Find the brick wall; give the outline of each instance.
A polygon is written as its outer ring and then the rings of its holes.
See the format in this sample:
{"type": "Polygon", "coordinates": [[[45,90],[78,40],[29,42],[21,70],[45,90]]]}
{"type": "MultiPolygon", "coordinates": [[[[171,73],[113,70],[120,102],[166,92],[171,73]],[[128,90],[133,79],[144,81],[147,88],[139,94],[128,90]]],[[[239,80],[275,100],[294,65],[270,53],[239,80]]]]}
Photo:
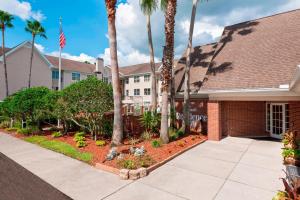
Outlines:
{"type": "Polygon", "coordinates": [[[211,140],[220,140],[222,137],[222,132],[221,113],[221,102],[215,101],[209,101],[207,105],[208,113],[208,139],[211,140]]]}
{"type": "Polygon", "coordinates": [[[290,114],[290,129],[292,130],[296,130],[298,133],[298,137],[300,140],[300,102],[289,102],[290,114]]]}
{"type": "Polygon", "coordinates": [[[226,136],[228,135],[231,136],[253,137],[262,136],[269,136],[269,133],[265,132],[266,122],[266,116],[265,112],[266,106],[265,102],[253,101],[223,101],[222,104],[222,134],[226,136]]]}

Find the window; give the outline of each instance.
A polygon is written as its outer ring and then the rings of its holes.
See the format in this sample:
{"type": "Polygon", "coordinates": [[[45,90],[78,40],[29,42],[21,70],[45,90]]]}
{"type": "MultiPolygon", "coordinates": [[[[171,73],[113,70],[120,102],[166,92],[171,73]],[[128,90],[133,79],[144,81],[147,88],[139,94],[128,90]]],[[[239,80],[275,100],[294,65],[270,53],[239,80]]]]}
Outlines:
{"type": "Polygon", "coordinates": [[[129,90],[126,90],[126,96],[129,96],[129,90]]]}
{"type": "Polygon", "coordinates": [[[140,94],[140,89],[134,89],[134,96],[139,96],[140,94]]]}
{"type": "Polygon", "coordinates": [[[144,91],[144,95],[150,95],[150,88],[145,88],[144,91]]]}
{"type": "Polygon", "coordinates": [[[150,80],[150,75],[144,75],[144,82],[149,82],[150,80]]]}
{"type": "Polygon", "coordinates": [[[52,79],[57,80],[59,79],[59,71],[57,70],[53,70],[52,73],[52,79]]]}
{"type": "Polygon", "coordinates": [[[140,77],[138,76],[134,76],[134,83],[139,83],[140,81],[140,77]]]}
{"type": "Polygon", "coordinates": [[[75,81],[80,81],[80,73],[76,72],[72,72],[72,80],[75,81]]]}
{"type": "Polygon", "coordinates": [[[129,84],[129,79],[127,77],[125,80],[125,84],[129,84]]]}
{"type": "Polygon", "coordinates": [[[103,82],[108,83],[108,77],[103,77],[103,82]]]}
{"type": "Polygon", "coordinates": [[[87,78],[94,77],[96,75],[90,74],[89,75],[88,73],[87,78]]]}

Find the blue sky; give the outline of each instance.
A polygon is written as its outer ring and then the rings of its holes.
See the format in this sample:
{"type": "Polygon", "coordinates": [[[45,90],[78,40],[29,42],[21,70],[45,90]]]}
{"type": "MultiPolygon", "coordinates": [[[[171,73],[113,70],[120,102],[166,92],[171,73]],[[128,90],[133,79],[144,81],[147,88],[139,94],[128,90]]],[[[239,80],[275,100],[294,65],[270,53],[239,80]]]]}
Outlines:
{"type": "MultiPolygon", "coordinates": [[[[106,64],[109,64],[109,49],[107,35],[107,19],[104,0],[0,0],[0,9],[5,10],[15,15],[14,28],[7,31],[6,44],[10,47],[14,46],[25,40],[30,40],[32,36],[24,31],[25,20],[34,18],[41,21],[47,32],[48,40],[38,38],[36,42],[38,46],[44,53],[48,54],[57,55],[58,47],[59,16],[63,16],[63,29],[67,39],[67,44],[64,50],[64,57],[76,60],[84,61],[85,60],[92,61],[95,57],[100,56],[104,58],[106,64]]],[[[203,44],[218,40],[224,26],[273,14],[300,8],[300,0],[219,0],[211,0],[207,2],[205,1],[199,4],[195,26],[194,43],[196,45],[203,44]]],[[[117,23],[119,61],[121,66],[126,65],[144,62],[149,62],[145,18],[141,12],[138,4],[139,0],[124,0],[117,8],[117,23]]],[[[177,57],[183,52],[186,46],[191,8],[191,0],[178,0],[178,10],[176,18],[175,53],[177,57]]],[[[164,18],[162,12],[156,11],[152,17],[152,26],[156,60],[160,60],[162,54],[161,47],[164,43],[164,18]]]]}

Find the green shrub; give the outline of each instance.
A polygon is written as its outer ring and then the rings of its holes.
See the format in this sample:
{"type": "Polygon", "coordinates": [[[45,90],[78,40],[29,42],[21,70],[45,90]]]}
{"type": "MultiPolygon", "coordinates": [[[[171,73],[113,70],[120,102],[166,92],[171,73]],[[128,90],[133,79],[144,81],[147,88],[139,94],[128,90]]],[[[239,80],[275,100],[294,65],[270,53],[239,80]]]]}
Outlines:
{"type": "Polygon", "coordinates": [[[98,146],[105,146],[106,144],[107,143],[103,140],[99,140],[94,143],[98,146]]]}
{"type": "Polygon", "coordinates": [[[62,136],[61,132],[54,132],[50,135],[54,138],[62,137],[62,136]]]}
{"type": "Polygon", "coordinates": [[[296,149],[286,149],[288,148],[284,149],[283,148],[282,155],[284,158],[289,157],[291,157],[300,158],[300,150],[296,149]]]}
{"type": "Polygon", "coordinates": [[[144,167],[146,168],[154,164],[156,162],[148,155],[143,155],[145,156],[141,156],[137,158],[137,162],[139,167],[144,167]]]}
{"type": "Polygon", "coordinates": [[[160,119],[159,115],[155,112],[153,112],[147,111],[146,113],[145,111],[140,119],[140,121],[142,125],[146,130],[148,132],[152,132],[157,133],[159,128],[160,123],[160,119]]]}
{"type": "Polygon", "coordinates": [[[144,131],[141,136],[141,139],[144,140],[150,140],[152,137],[151,133],[147,131],[144,131]]]}
{"type": "Polygon", "coordinates": [[[131,169],[137,169],[141,167],[145,167],[146,168],[156,163],[149,155],[143,155],[145,156],[140,156],[133,159],[126,159],[120,160],[117,162],[117,166],[120,168],[131,169]]]}
{"type": "Polygon", "coordinates": [[[85,137],[83,136],[75,136],[73,140],[76,142],[81,141],[85,141],[85,137]]]}
{"type": "Polygon", "coordinates": [[[124,160],[118,161],[117,165],[122,168],[129,169],[135,169],[137,168],[134,160],[133,160],[127,159],[129,160],[124,160]]]}
{"type": "Polygon", "coordinates": [[[157,148],[161,147],[161,142],[158,140],[153,140],[151,144],[153,146],[151,147],[157,148]]]}
{"type": "Polygon", "coordinates": [[[74,139],[72,139],[76,142],[80,141],[84,141],[85,139],[85,133],[83,132],[78,132],[74,135],[74,139]]]}
{"type": "Polygon", "coordinates": [[[87,145],[85,141],[81,140],[79,140],[78,142],[77,140],[76,146],[80,148],[81,147],[85,147],[87,145]]]}
{"type": "Polygon", "coordinates": [[[9,128],[10,126],[10,122],[8,121],[2,121],[0,124],[0,128],[3,129],[9,128]]]}
{"type": "Polygon", "coordinates": [[[20,128],[22,129],[18,129],[17,133],[28,136],[29,135],[33,132],[32,131],[30,128],[22,128],[24,129],[20,128]]]}
{"type": "Polygon", "coordinates": [[[18,128],[22,128],[22,122],[20,121],[14,121],[13,123],[13,127],[18,128]]]}
{"type": "Polygon", "coordinates": [[[178,136],[179,137],[183,137],[185,135],[183,130],[179,129],[181,130],[176,131],[176,133],[178,136]]]}
{"type": "Polygon", "coordinates": [[[85,133],[83,132],[76,132],[74,136],[76,137],[77,136],[85,136],[85,133]]]}

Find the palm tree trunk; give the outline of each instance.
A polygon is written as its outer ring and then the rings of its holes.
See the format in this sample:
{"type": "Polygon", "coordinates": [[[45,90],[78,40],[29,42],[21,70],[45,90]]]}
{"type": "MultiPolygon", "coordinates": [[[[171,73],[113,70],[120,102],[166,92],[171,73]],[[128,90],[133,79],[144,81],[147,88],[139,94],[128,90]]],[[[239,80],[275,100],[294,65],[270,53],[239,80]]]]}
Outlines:
{"type": "Polygon", "coordinates": [[[5,34],[4,36],[5,29],[3,28],[5,28],[3,24],[2,27],[2,47],[3,61],[4,69],[6,89],[6,97],[9,96],[8,80],[7,67],[6,59],[5,44],[5,38],[4,40],[5,34]]]}
{"type": "Polygon", "coordinates": [[[122,118],[121,99],[121,86],[119,76],[119,71],[117,55],[117,41],[116,34],[115,19],[115,15],[108,18],[108,31],[109,35],[110,51],[111,58],[112,80],[113,89],[114,103],[114,123],[112,140],[112,144],[115,145],[119,145],[122,143],[123,135],[123,122],[122,118]]]}
{"type": "Polygon", "coordinates": [[[186,59],[186,65],[184,71],[184,94],[183,113],[184,117],[182,127],[187,135],[188,134],[190,133],[190,75],[191,59],[192,43],[194,27],[196,12],[198,1],[199,0],[193,0],[193,5],[191,19],[190,23],[189,38],[187,50],[186,59]]]}
{"type": "Polygon", "coordinates": [[[172,70],[174,54],[174,35],[175,19],[177,3],[177,0],[168,0],[165,15],[165,29],[166,45],[164,49],[163,60],[163,66],[161,74],[162,74],[162,106],[161,123],[161,127],[160,136],[162,140],[165,144],[169,142],[168,127],[168,93],[170,89],[170,82],[172,78],[172,70]]]}
{"type": "Polygon", "coordinates": [[[155,71],[156,71],[155,67],[154,54],[154,50],[153,46],[152,37],[151,24],[150,15],[147,15],[147,27],[148,37],[148,41],[150,56],[151,75],[151,101],[152,111],[155,112],[157,107],[157,91],[156,76],[155,71]]]}
{"type": "Polygon", "coordinates": [[[33,58],[34,48],[35,36],[33,33],[32,38],[32,44],[31,53],[30,62],[29,75],[28,88],[32,87],[31,86],[31,80],[32,70],[33,58]]]}

